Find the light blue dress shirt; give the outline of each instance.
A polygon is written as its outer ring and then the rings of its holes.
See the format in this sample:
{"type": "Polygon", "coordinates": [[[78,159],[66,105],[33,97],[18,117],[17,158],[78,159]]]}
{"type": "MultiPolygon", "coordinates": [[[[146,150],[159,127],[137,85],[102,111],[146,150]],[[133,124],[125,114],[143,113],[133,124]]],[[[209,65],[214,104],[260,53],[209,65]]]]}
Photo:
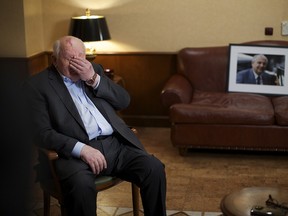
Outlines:
{"type": "MultiPolygon", "coordinates": [[[[74,82],[69,78],[62,75],[65,84],[70,94],[79,113],[85,127],[90,140],[95,138],[101,135],[109,135],[113,133],[113,130],[111,126],[93,103],[86,94],[84,90],[85,84],[81,80],[74,82]]],[[[73,149],[72,155],[76,157],[80,157],[80,153],[82,149],[85,144],[78,141],[73,149]]],[[[100,80],[100,76],[97,76],[98,80],[97,84],[95,88],[99,87],[100,80]]]]}

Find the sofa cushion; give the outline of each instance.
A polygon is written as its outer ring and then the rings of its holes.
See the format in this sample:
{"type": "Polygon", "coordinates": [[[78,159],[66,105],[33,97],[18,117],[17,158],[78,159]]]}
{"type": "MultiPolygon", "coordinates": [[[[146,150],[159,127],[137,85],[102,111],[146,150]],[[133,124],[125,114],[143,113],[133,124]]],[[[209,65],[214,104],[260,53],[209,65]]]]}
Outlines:
{"type": "Polygon", "coordinates": [[[170,107],[170,115],[172,123],[184,123],[215,124],[229,124],[252,125],[271,125],[275,123],[273,106],[270,98],[262,95],[243,93],[227,93],[207,92],[195,91],[191,104],[176,104],[170,107]]]}
{"type": "Polygon", "coordinates": [[[276,97],[272,99],[272,102],[274,106],[274,110],[275,114],[276,122],[278,125],[288,125],[288,96],[279,96],[281,97],[276,97]]]}

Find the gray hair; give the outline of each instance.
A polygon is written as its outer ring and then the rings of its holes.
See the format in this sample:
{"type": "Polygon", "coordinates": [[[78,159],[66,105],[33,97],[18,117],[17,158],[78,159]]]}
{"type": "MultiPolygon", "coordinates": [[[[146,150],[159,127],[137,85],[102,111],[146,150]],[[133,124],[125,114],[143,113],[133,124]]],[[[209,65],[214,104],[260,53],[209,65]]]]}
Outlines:
{"type": "Polygon", "coordinates": [[[85,52],[85,46],[82,40],[76,37],[70,36],[65,36],[55,41],[55,43],[53,45],[53,55],[57,58],[58,58],[61,51],[62,46],[66,46],[65,45],[66,44],[68,40],[72,40],[76,42],[81,44],[84,54],[85,52]],[[65,42],[62,41],[65,40],[65,42]],[[62,44],[64,43],[64,45],[62,44]]]}
{"type": "Polygon", "coordinates": [[[59,57],[61,42],[60,44],[60,40],[56,40],[54,44],[53,45],[53,54],[57,59],[59,57]]]}
{"type": "Polygon", "coordinates": [[[268,62],[268,59],[265,55],[261,54],[256,54],[258,55],[254,55],[252,59],[252,63],[254,63],[257,59],[261,58],[265,59],[266,63],[268,62]]]}

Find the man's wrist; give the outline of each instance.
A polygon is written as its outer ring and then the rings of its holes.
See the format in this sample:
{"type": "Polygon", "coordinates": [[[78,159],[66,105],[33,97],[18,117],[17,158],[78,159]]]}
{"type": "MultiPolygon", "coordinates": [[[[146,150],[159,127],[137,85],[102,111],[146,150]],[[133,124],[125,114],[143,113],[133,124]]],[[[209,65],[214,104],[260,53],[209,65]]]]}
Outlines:
{"type": "Polygon", "coordinates": [[[97,73],[94,73],[92,77],[85,81],[85,83],[89,86],[95,87],[94,86],[96,85],[96,81],[97,73]]]}
{"type": "Polygon", "coordinates": [[[72,156],[79,158],[80,158],[81,151],[85,144],[81,142],[78,141],[75,145],[72,151],[72,156]]]}

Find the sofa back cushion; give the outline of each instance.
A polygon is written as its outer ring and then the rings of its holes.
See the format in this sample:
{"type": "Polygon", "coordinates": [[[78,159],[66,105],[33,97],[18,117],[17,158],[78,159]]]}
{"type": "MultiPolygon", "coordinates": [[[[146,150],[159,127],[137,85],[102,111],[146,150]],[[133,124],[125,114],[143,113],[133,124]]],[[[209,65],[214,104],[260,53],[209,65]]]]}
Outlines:
{"type": "Polygon", "coordinates": [[[195,90],[205,91],[224,92],[226,89],[227,76],[228,56],[229,47],[227,46],[224,47],[217,47],[195,48],[185,48],[179,51],[178,58],[178,72],[184,74],[190,81],[192,85],[195,90]]]}

